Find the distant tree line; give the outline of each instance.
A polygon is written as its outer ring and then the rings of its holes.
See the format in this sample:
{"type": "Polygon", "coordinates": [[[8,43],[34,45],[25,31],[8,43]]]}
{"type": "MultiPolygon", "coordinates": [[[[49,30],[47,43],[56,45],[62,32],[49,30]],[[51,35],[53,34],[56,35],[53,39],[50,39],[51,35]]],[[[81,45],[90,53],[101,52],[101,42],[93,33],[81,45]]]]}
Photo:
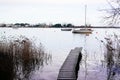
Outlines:
{"type": "Polygon", "coordinates": [[[15,23],[14,25],[19,27],[23,27],[30,26],[30,24],[26,23],[15,23]]]}
{"type": "Polygon", "coordinates": [[[53,27],[57,27],[55,28],[64,27],[74,27],[74,25],[70,23],[68,24],[62,24],[58,23],[50,26],[53,27]]]}
{"type": "Polygon", "coordinates": [[[34,27],[47,28],[45,27],[51,28],[52,27],[57,28],[70,27],[74,27],[74,25],[70,23],[66,24],[56,23],[58,24],[48,24],[44,23],[32,24],[26,23],[22,23],[8,24],[2,23],[1,25],[0,23],[0,27],[34,27]]]}

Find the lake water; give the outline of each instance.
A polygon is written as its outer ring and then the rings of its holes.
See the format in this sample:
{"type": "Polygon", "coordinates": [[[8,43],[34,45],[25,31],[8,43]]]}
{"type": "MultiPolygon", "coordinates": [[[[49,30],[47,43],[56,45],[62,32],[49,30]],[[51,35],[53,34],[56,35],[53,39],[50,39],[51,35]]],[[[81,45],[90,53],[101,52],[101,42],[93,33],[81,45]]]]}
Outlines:
{"type": "Polygon", "coordinates": [[[25,36],[31,40],[37,45],[37,44],[42,43],[46,52],[47,53],[51,55],[51,60],[47,61],[49,62],[40,68],[40,69],[32,71],[32,74],[29,79],[32,80],[56,80],[59,72],[59,70],[64,61],[71,49],[75,48],[76,47],[83,47],[82,52],[83,56],[82,60],[80,64],[80,69],[78,75],[78,80],[94,80],[96,77],[96,80],[107,80],[106,77],[106,70],[103,66],[102,61],[104,61],[104,50],[105,46],[101,43],[101,40],[105,41],[104,37],[105,38],[107,36],[112,36],[114,32],[119,35],[119,29],[93,29],[93,30],[92,34],[87,35],[83,34],[74,34],[70,31],[61,31],[61,29],[59,28],[20,28],[16,29],[10,28],[0,28],[0,39],[4,38],[5,37],[7,39],[13,39],[16,37],[21,36],[25,36]],[[102,79],[101,77],[102,75],[102,79]]]}

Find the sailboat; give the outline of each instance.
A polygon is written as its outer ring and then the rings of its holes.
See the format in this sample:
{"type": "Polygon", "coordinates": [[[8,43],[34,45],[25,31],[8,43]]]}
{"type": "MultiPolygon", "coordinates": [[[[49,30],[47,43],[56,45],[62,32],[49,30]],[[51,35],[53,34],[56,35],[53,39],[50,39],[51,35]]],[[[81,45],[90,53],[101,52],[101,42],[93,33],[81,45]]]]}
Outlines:
{"type": "Polygon", "coordinates": [[[74,29],[72,32],[72,33],[76,33],[85,34],[92,33],[93,30],[92,30],[88,28],[87,29],[86,20],[86,10],[87,6],[85,4],[85,28],[80,29],[78,30],[74,29]]]}

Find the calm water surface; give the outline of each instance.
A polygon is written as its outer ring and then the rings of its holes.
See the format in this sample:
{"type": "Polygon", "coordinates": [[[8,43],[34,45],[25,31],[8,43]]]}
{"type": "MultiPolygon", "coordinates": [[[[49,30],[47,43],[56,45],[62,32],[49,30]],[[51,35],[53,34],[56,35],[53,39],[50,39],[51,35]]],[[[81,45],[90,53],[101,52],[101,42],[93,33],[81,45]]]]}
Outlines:
{"type": "Polygon", "coordinates": [[[83,47],[82,54],[83,54],[83,58],[80,65],[80,69],[79,73],[78,80],[93,80],[94,78],[98,78],[95,80],[106,80],[106,71],[105,69],[101,67],[102,63],[101,61],[104,60],[104,55],[103,57],[104,51],[104,45],[99,41],[102,40],[104,41],[104,37],[107,35],[108,36],[112,36],[113,32],[120,34],[119,32],[120,30],[118,29],[94,29],[93,33],[88,35],[82,34],[74,34],[70,31],[61,31],[61,29],[59,28],[20,28],[16,29],[10,28],[0,28],[0,39],[3,40],[1,39],[5,37],[8,39],[13,39],[16,37],[21,36],[25,36],[37,44],[42,43],[42,46],[43,44],[45,50],[47,53],[52,55],[52,59],[46,64],[44,66],[40,67],[40,69],[32,71],[32,73],[29,79],[32,80],[56,80],[59,72],[59,70],[64,61],[71,49],[75,48],[76,47],[83,47]],[[98,75],[94,76],[97,72],[98,75]],[[104,76],[101,78],[99,77],[104,76]],[[87,75],[89,76],[86,76],[87,75]]]}

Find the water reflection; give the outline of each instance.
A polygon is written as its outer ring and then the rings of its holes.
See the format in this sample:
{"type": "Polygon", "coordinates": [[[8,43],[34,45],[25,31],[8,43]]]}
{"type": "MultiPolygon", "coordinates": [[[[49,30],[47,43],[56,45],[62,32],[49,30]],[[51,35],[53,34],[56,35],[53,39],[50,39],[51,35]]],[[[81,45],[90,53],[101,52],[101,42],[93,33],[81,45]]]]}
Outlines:
{"type": "Polygon", "coordinates": [[[51,60],[52,59],[52,55],[45,53],[44,49],[41,44],[38,46],[34,46],[36,45],[27,38],[26,37],[22,37],[22,39],[18,39],[10,41],[8,41],[8,40],[4,38],[4,41],[0,41],[0,78],[4,80],[27,80],[31,79],[31,76],[35,70],[37,70],[48,64],[51,60]]]}
{"type": "MultiPolygon", "coordinates": [[[[111,29],[94,29],[94,31],[88,36],[87,37],[83,34],[74,34],[71,32],[63,32],[59,29],[55,28],[21,28],[17,29],[5,28],[1,28],[0,30],[0,40],[5,42],[0,42],[1,54],[0,53],[0,72],[4,72],[5,73],[1,73],[0,77],[1,77],[5,78],[2,80],[4,80],[8,78],[3,75],[7,73],[9,78],[8,79],[9,80],[11,79],[10,77],[14,78],[15,79],[21,79],[25,80],[25,77],[30,79],[32,80],[40,80],[38,79],[47,80],[56,80],[58,75],[59,69],[67,56],[70,50],[75,47],[83,47],[83,55],[82,59],[78,76],[79,79],[77,80],[85,80],[85,74],[86,76],[86,80],[107,80],[106,78],[108,77],[106,71],[106,64],[105,60],[104,59],[104,54],[105,50],[104,43],[102,46],[101,40],[105,42],[104,38],[105,34],[111,34],[114,30],[118,35],[120,31],[118,31],[111,29]],[[30,39],[36,39],[36,43],[42,42],[45,46],[45,47],[52,55],[52,62],[51,64],[49,63],[51,59],[50,60],[49,54],[46,54],[43,50],[44,54],[39,54],[42,56],[33,56],[38,58],[36,59],[38,60],[34,59],[36,58],[32,59],[31,58],[31,55],[27,54],[23,54],[19,55],[15,53],[13,54],[17,57],[13,59],[11,53],[9,51],[12,51],[12,48],[8,50],[8,51],[11,54],[4,54],[3,56],[2,52],[7,50],[3,49],[3,47],[1,47],[1,45],[8,46],[8,41],[12,43],[14,43],[9,38],[2,40],[1,39],[2,38],[15,36],[16,37],[20,35],[23,35],[28,37],[30,39]],[[29,58],[25,57],[25,55],[26,55],[30,56],[29,58]],[[11,66],[9,70],[8,65],[11,66]],[[13,62],[15,65],[12,66],[13,62]],[[5,64],[2,67],[1,65],[5,64]],[[34,66],[29,66],[29,65],[33,65],[34,66]],[[31,67],[36,66],[33,68],[31,67]],[[98,40],[96,38],[97,36],[98,40]],[[21,57],[23,56],[24,58],[21,57]],[[5,57],[7,58],[2,58],[5,57]],[[13,74],[8,74],[11,73],[13,74]],[[20,60],[19,58],[20,56],[20,60]],[[39,67],[39,71],[38,69],[39,67]]],[[[118,73],[120,69],[119,70],[120,67],[119,66],[115,67],[113,66],[112,70],[116,72],[115,73],[114,77],[119,76],[118,73]]],[[[18,42],[22,42],[21,47],[23,43],[24,45],[24,40],[23,39],[18,42]]],[[[34,44],[32,43],[33,45],[31,45],[32,49],[34,49],[35,47],[33,48],[34,44]]],[[[16,51],[22,52],[21,50],[17,50],[15,46],[16,51]]],[[[14,39],[16,43],[17,43],[17,39],[14,39]]],[[[27,50],[23,52],[26,52],[30,50],[27,50]]],[[[120,60],[115,60],[119,62],[120,62],[120,60]]],[[[115,80],[119,80],[120,78],[119,79],[115,79],[115,80]]],[[[21,49],[23,49],[24,50],[22,46],[21,49]]],[[[25,45],[28,46],[28,44],[25,45]]]]}
{"type": "MultiPolygon", "coordinates": [[[[111,35],[113,35],[112,37],[109,33],[109,37],[107,34],[104,38],[105,39],[99,38],[98,37],[100,36],[95,37],[95,38],[97,42],[93,44],[101,45],[98,47],[100,47],[98,51],[97,52],[97,48],[95,53],[94,51],[91,55],[90,52],[91,51],[87,50],[87,46],[85,45],[84,46],[85,49],[83,54],[83,58],[80,65],[80,69],[79,76],[78,80],[82,80],[80,79],[85,80],[120,80],[120,37],[117,36],[119,35],[115,33],[111,35]]],[[[84,43],[87,44],[88,39],[87,38],[86,36],[85,38],[84,43]]]]}

